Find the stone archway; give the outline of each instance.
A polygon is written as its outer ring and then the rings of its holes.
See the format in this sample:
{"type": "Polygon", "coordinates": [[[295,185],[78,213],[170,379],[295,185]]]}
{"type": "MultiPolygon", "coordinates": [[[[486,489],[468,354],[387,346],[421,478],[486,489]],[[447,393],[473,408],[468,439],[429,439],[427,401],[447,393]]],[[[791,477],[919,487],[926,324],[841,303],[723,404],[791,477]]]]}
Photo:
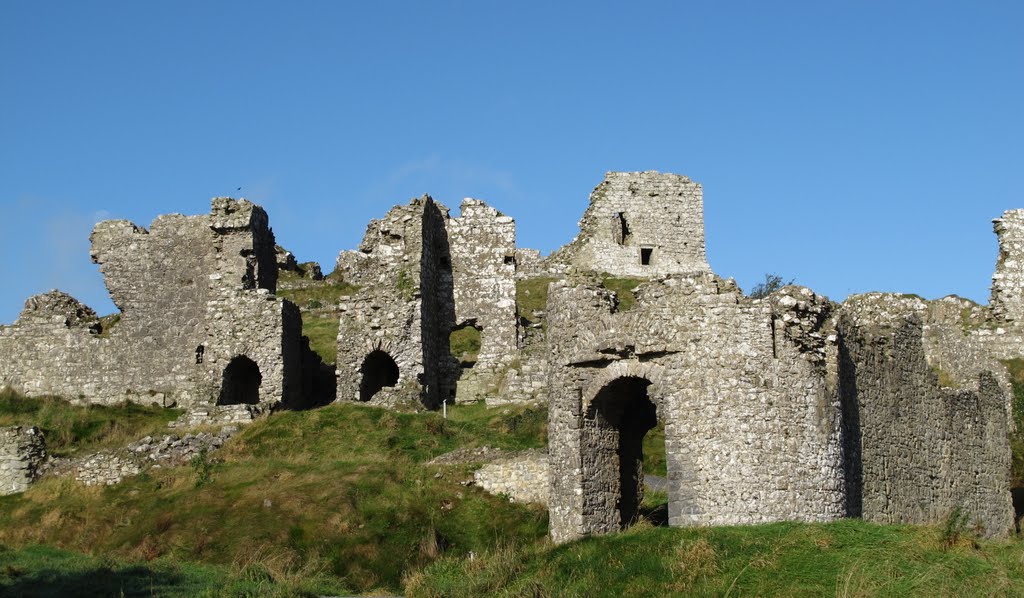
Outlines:
{"type": "Polygon", "coordinates": [[[586,409],[582,424],[582,451],[584,506],[597,532],[607,532],[625,528],[637,521],[644,494],[643,441],[647,432],[656,426],[658,421],[657,407],[647,393],[652,383],[648,378],[637,376],[619,376],[604,384],[595,394],[586,409]]]}
{"type": "Polygon", "coordinates": [[[241,355],[233,358],[224,370],[221,391],[216,404],[221,405],[248,404],[254,405],[260,403],[260,396],[259,392],[262,380],[262,376],[258,365],[248,357],[241,355]]]}
{"type": "Polygon", "coordinates": [[[359,400],[364,402],[368,401],[383,388],[396,386],[400,374],[398,365],[390,355],[384,351],[378,349],[369,353],[363,361],[360,370],[361,378],[359,392],[359,400]]]}

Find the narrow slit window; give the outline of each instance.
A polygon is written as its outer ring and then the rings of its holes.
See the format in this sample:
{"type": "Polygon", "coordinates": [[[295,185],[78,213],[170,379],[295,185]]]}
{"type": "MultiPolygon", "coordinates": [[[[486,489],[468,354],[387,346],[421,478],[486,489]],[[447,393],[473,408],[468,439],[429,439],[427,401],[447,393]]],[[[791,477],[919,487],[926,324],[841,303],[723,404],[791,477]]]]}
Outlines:
{"type": "Polygon", "coordinates": [[[640,259],[641,265],[647,266],[651,265],[654,248],[645,247],[641,248],[640,255],[640,259]]]}

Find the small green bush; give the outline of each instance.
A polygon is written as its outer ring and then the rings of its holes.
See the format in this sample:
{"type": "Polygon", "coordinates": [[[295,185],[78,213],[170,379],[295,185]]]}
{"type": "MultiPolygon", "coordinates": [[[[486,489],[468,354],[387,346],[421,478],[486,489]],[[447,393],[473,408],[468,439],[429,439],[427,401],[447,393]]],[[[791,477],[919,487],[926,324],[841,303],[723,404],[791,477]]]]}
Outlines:
{"type": "Polygon", "coordinates": [[[761,299],[765,298],[772,293],[794,282],[794,279],[790,279],[787,283],[781,276],[771,273],[766,273],[763,281],[755,285],[748,296],[753,299],[761,299]]]}

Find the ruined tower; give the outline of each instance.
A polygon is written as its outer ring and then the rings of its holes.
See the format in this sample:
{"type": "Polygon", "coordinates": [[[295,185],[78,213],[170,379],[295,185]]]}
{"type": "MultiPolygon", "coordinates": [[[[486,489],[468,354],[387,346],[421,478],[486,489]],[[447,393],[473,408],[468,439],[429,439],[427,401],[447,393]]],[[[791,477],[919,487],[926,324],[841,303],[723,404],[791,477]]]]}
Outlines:
{"type": "Polygon", "coordinates": [[[709,272],[705,251],[702,186],[685,176],[649,171],[645,172],[609,172],[591,194],[589,206],[580,220],[580,232],[577,238],[550,257],[549,262],[620,276],[651,277],[671,274],[709,272]]]}
{"type": "Polygon", "coordinates": [[[455,363],[450,355],[448,336],[454,321],[454,302],[452,288],[452,260],[445,223],[446,212],[427,195],[404,206],[395,206],[383,219],[371,221],[358,251],[344,251],[339,256],[335,270],[345,281],[358,286],[360,290],[341,305],[337,360],[337,399],[387,404],[418,402],[433,409],[454,394],[455,363]]]}
{"type": "Polygon", "coordinates": [[[1002,217],[993,221],[994,229],[999,241],[999,255],[993,278],[990,305],[995,316],[1006,322],[1024,325],[1024,257],[1024,209],[1006,211],[1002,217]]]}
{"type": "Polygon", "coordinates": [[[187,216],[176,214],[157,217],[148,230],[123,219],[98,223],[91,236],[93,260],[98,263],[113,301],[120,311],[116,326],[101,327],[94,312],[58,290],[29,299],[21,316],[13,325],[0,328],[0,375],[3,383],[31,396],[50,394],[92,403],[108,404],[124,401],[182,406],[240,404],[267,407],[301,401],[302,352],[300,311],[291,303],[274,297],[277,276],[273,236],[265,210],[247,201],[215,197],[209,215],[187,216]]]}

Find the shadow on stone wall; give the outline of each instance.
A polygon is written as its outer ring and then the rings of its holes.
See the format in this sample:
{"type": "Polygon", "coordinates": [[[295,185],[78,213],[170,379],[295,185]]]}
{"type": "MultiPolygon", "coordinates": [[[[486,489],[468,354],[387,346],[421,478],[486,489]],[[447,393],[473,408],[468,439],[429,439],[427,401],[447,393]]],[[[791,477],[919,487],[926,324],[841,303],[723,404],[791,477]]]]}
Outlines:
{"type": "Polygon", "coordinates": [[[450,334],[455,325],[455,310],[454,285],[450,244],[443,215],[434,201],[427,201],[424,206],[422,229],[422,249],[420,257],[421,333],[424,373],[421,382],[423,389],[421,401],[427,409],[438,409],[442,403],[454,398],[456,385],[460,372],[457,362],[450,354],[450,334]]]}
{"type": "Polygon", "coordinates": [[[844,456],[845,491],[847,517],[858,518],[862,516],[863,471],[862,456],[860,413],[858,401],[856,375],[856,365],[845,342],[840,339],[839,348],[839,393],[843,419],[842,433],[842,448],[844,456]]]}

